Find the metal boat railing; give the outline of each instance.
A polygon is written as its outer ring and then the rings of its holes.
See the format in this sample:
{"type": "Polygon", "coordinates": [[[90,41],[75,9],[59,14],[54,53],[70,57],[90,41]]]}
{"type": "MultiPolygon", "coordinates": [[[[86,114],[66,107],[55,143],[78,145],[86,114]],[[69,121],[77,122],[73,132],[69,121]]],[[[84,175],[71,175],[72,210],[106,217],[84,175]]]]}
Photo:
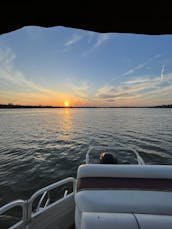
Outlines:
{"type": "MultiPolygon", "coordinates": [[[[45,187],[39,190],[32,195],[28,201],[28,218],[27,216],[28,221],[36,214],[39,212],[43,212],[41,211],[46,210],[47,206],[48,206],[47,201],[50,202],[50,198],[48,198],[43,208],[41,208],[41,205],[43,201],[45,196],[46,196],[47,192],[61,186],[68,183],[73,183],[73,192],[75,189],[75,179],[73,177],[69,177],[67,178],[62,180],[45,187]],[[41,195],[42,193],[42,196],[38,204],[35,212],[33,212],[33,203],[36,198],[41,195]]],[[[67,190],[65,190],[64,196],[60,200],[64,198],[66,198],[67,194],[66,193],[67,190]]],[[[55,202],[60,201],[58,200],[54,202],[57,203],[55,202]]]]}
{"type": "Polygon", "coordinates": [[[3,214],[15,207],[21,207],[22,209],[22,219],[13,226],[9,228],[12,228],[10,229],[16,228],[20,226],[23,226],[25,223],[27,219],[27,201],[21,200],[17,200],[13,201],[5,205],[0,208],[0,215],[5,215],[3,214]]]}
{"type": "Polygon", "coordinates": [[[42,196],[41,199],[40,199],[36,209],[36,211],[40,211],[38,210],[40,209],[44,199],[45,199],[46,195],[48,195],[48,197],[44,206],[45,209],[46,205],[47,207],[50,201],[50,199],[48,191],[45,191],[42,196]]]}
{"type": "MultiPolygon", "coordinates": [[[[88,152],[87,150],[86,159],[86,164],[90,164],[91,163],[90,160],[90,154],[95,151],[98,150],[96,151],[102,152],[111,151],[109,152],[113,151],[112,152],[114,151],[114,147],[98,146],[90,146],[88,152]]],[[[129,146],[127,146],[127,149],[132,151],[135,155],[137,160],[137,163],[140,165],[145,165],[145,163],[143,159],[136,150],[129,146]]],[[[119,145],[126,149],[126,146],[123,144],[119,143],[119,145]]]]}
{"type": "Polygon", "coordinates": [[[72,183],[73,187],[73,194],[75,190],[75,180],[73,177],[69,177],[65,179],[64,179],[52,184],[40,189],[40,190],[37,191],[31,196],[29,200],[17,200],[13,201],[10,203],[5,205],[0,208],[0,215],[5,215],[3,214],[15,207],[21,207],[22,209],[22,216],[21,220],[14,225],[9,228],[12,229],[17,228],[22,226],[26,226],[35,215],[43,213],[46,209],[52,205],[54,205],[60,201],[62,201],[70,195],[71,193],[69,193],[68,195],[68,190],[65,190],[64,195],[63,197],[57,200],[49,205],[50,201],[50,197],[48,194],[48,197],[44,206],[45,207],[41,207],[42,203],[49,191],[59,187],[66,184],[71,183],[72,183]],[[33,204],[37,197],[41,196],[39,195],[42,195],[39,201],[35,212],[33,212],[33,204]]]}

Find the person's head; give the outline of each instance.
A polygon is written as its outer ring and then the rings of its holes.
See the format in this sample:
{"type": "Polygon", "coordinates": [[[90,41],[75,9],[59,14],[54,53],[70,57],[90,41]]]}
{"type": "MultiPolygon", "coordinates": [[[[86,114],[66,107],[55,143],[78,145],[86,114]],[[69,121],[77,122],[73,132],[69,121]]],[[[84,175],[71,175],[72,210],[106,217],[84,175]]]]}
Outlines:
{"type": "Polygon", "coordinates": [[[118,163],[117,160],[112,154],[103,152],[100,154],[100,164],[117,164],[118,163]]]}

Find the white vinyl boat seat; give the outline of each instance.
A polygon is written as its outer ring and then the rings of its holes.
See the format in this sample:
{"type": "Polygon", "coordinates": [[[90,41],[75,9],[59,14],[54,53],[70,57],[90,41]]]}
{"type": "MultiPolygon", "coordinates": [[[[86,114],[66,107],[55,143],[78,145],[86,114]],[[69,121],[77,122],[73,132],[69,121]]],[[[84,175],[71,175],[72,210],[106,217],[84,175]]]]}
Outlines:
{"type": "MultiPolygon", "coordinates": [[[[76,209],[75,214],[76,228],[81,228],[81,224],[84,219],[86,213],[106,213],[110,214],[115,213],[126,214],[151,215],[155,215],[154,220],[157,220],[156,216],[161,217],[169,215],[172,219],[172,166],[144,165],[145,166],[137,165],[109,165],[87,164],[79,167],[77,175],[77,188],[75,198],[76,209]]],[[[141,216],[140,220],[145,221],[148,219],[141,216]]],[[[172,227],[172,222],[170,221],[171,229],[172,227]]],[[[87,228],[84,225],[83,228],[87,228]]],[[[141,227],[145,229],[147,227],[141,227]]],[[[166,228],[165,226],[160,228],[166,228]]]]}
{"type": "Polygon", "coordinates": [[[171,229],[172,227],[172,217],[170,216],[165,215],[161,216],[153,215],[141,214],[137,214],[117,213],[96,213],[84,212],[82,216],[81,229],[171,229]]]}

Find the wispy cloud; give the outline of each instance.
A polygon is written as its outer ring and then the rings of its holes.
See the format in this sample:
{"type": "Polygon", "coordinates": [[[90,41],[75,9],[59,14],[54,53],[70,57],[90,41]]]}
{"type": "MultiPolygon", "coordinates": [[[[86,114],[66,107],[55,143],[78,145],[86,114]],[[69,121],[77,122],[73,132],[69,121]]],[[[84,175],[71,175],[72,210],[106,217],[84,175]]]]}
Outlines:
{"type": "Polygon", "coordinates": [[[143,84],[150,83],[148,84],[152,83],[155,83],[160,82],[160,78],[158,77],[148,78],[144,77],[146,78],[140,78],[127,81],[122,82],[121,84],[130,85],[134,85],[143,84]]]}
{"type": "Polygon", "coordinates": [[[109,87],[109,90],[107,86],[106,88],[106,92],[103,92],[102,94],[102,89],[97,92],[96,96],[103,99],[112,99],[127,98],[132,96],[132,97],[136,95],[137,93],[142,91],[146,89],[144,88],[150,89],[151,87],[151,89],[155,87],[154,85],[144,84],[140,84],[142,85],[131,85],[127,86],[122,85],[115,87],[109,87]]]}
{"type": "Polygon", "coordinates": [[[71,35],[73,36],[68,40],[66,41],[64,45],[66,46],[70,46],[75,44],[81,40],[82,38],[82,36],[78,34],[75,33],[71,35]]]}
{"type": "Polygon", "coordinates": [[[0,52],[0,82],[1,80],[0,89],[0,95],[1,99],[4,98],[11,101],[23,101],[24,99],[33,103],[33,102],[44,98],[44,101],[48,101],[49,98],[57,97],[58,93],[55,91],[40,85],[38,85],[32,81],[27,79],[26,75],[16,68],[15,64],[15,60],[16,56],[12,51],[11,49],[7,48],[2,49],[1,47],[0,52]]]}
{"type": "Polygon", "coordinates": [[[88,34],[88,44],[90,44],[93,40],[94,37],[96,33],[92,31],[88,31],[87,36],[88,34]]]}
{"type": "MultiPolygon", "coordinates": [[[[106,41],[110,39],[110,34],[98,34],[96,38],[96,41],[95,42],[90,49],[89,49],[83,53],[83,56],[86,56],[91,53],[99,47],[103,45],[106,41]]],[[[93,35],[90,35],[91,37],[89,41],[89,44],[93,39],[93,35]]]]}
{"type": "Polygon", "coordinates": [[[12,52],[10,48],[6,48],[4,49],[0,48],[0,65],[2,66],[6,66],[4,67],[9,68],[15,59],[16,57],[16,55],[12,52]]]}
{"type": "Polygon", "coordinates": [[[140,78],[132,80],[122,82],[122,84],[132,85],[133,84],[139,84],[142,83],[140,84],[152,81],[155,81],[153,79],[145,78],[140,78]]]}
{"type": "Polygon", "coordinates": [[[33,81],[28,79],[27,75],[24,74],[21,70],[16,67],[15,60],[16,56],[11,50],[7,48],[8,49],[0,49],[0,80],[1,84],[0,85],[0,103],[10,103],[27,104],[58,105],[63,105],[64,100],[67,99],[71,100],[71,103],[75,105],[86,105],[90,100],[89,93],[90,85],[86,82],[68,82],[64,83],[62,91],[60,88],[56,90],[38,84],[33,81]]]}
{"type": "Polygon", "coordinates": [[[72,92],[72,94],[73,94],[79,98],[86,99],[88,99],[89,95],[88,97],[88,91],[90,88],[89,84],[87,82],[75,83],[70,82],[66,84],[68,85],[67,86],[68,90],[72,92]]]}
{"type": "MultiPolygon", "coordinates": [[[[149,100],[150,96],[151,97],[158,101],[158,99],[165,102],[167,98],[166,96],[168,95],[168,98],[172,97],[172,73],[168,73],[170,74],[163,75],[163,82],[162,79],[158,76],[156,76],[152,78],[140,78],[122,82],[120,85],[116,86],[111,86],[107,85],[99,89],[96,94],[96,98],[98,98],[101,100],[112,103],[117,102],[121,104],[127,103],[131,105],[137,102],[137,105],[143,103],[143,102],[148,105],[149,104],[154,101],[149,100]]],[[[164,69],[163,67],[162,70],[164,69]]]]}
{"type": "MultiPolygon", "coordinates": [[[[171,83],[172,79],[172,73],[166,73],[168,74],[161,73],[161,77],[157,76],[151,77],[152,78],[145,77],[139,78],[139,77],[135,79],[127,81],[122,82],[121,84],[129,85],[149,83],[150,85],[150,83],[155,84],[164,84],[165,82],[167,83],[171,83]],[[162,78],[163,76],[163,78],[163,82],[162,83],[162,78]],[[162,77],[162,75],[163,74],[163,75],[162,77]]],[[[162,72],[163,68],[161,71],[162,72]]]]}
{"type": "Polygon", "coordinates": [[[161,71],[161,78],[160,76],[161,80],[163,80],[164,74],[165,65],[163,65],[161,71]]]}
{"type": "Polygon", "coordinates": [[[96,43],[94,44],[94,48],[96,48],[100,46],[106,41],[110,38],[110,34],[102,34],[98,35],[96,43]]]}
{"type": "Polygon", "coordinates": [[[162,56],[159,54],[156,55],[148,59],[144,62],[132,68],[126,72],[121,75],[121,76],[125,76],[129,75],[133,73],[137,70],[139,70],[143,68],[151,62],[156,59],[162,56]]]}

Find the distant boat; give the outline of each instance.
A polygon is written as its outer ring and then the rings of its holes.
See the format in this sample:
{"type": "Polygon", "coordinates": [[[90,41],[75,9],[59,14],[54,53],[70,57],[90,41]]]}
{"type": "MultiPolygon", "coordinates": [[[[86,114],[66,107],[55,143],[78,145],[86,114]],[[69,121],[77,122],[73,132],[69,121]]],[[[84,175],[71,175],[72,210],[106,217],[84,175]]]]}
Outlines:
{"type": "Polygon", "coordinates": [[[108,147],[104,148],[100,147],[91,147],[86,155],[86,163],[79,166],[77,173],[77,178],[69,177],[41,189],[34,193],[29,200],[16,200],[0,208],[0,214],[3,215],[9,210],[17,206],[22,208],[22,219],[11,227],[13,229],[25,228],[30,229],[51,229],[55,228],[62,229],[69,229],[73,228],[80,229],[157,229],[172,229],[172,166],[166,165],[145,165],[144,161],[136,151],[133,151],[133,154],[136,158],[136,164],[117,164],[113,165],[101,164],[96,163],[94,153],[105,151],[112,153],[113,149],[108,147]],[[50,194],[53,189],[61,189],[63,185],[68,185],[68,189],[64,190],[63,197],[54,201],[50,199],[50,194]],[[94,162],[92,163],[91,158],[94,162]]]}

